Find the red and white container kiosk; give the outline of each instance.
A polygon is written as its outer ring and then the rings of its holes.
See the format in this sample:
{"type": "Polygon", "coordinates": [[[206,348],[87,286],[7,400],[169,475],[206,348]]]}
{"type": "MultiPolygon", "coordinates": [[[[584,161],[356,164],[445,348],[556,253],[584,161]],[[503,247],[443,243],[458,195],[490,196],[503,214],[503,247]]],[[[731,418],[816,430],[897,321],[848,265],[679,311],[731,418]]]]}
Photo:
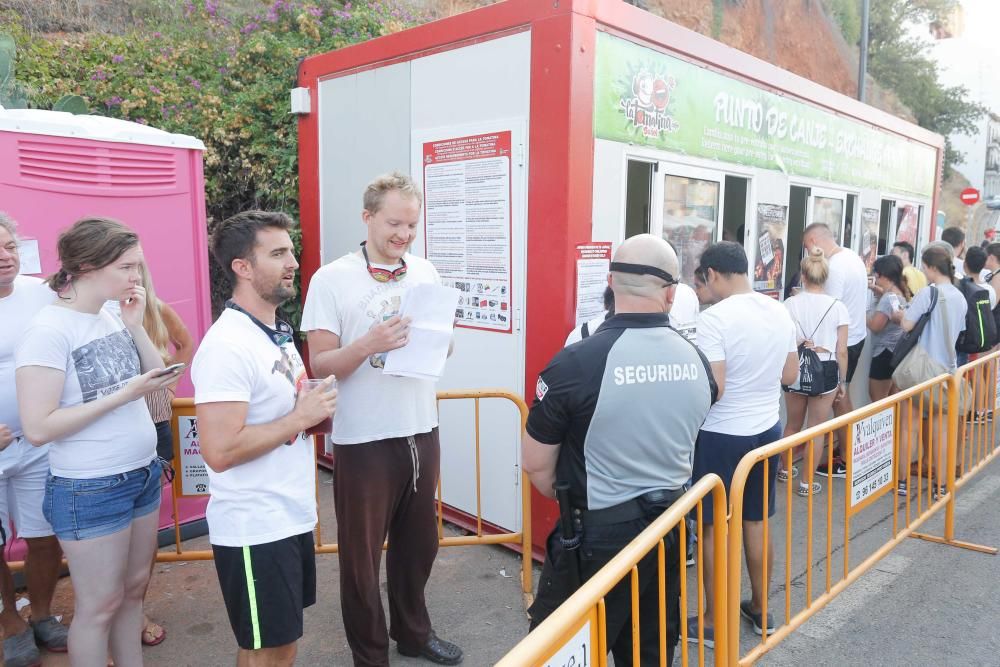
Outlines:
{"type": "MultiPolygon", "coordinates": [[[[804,226],[817,220],[830,224],[847,246],[871,262],[897,239],[911,240],[917,248],[929,240],[943,151],[942,137],[617,0],[507,0],[481,9],[310,58],[301,63],[292,109],[300,114],[300,183],[304,283],[319,266],[355,249],[365,234],[360,217],[362,188],[376,173],[407,169],[426,191],[424,224],[413,251],[433,261],[445,281],[463,290],[455,353],[440,384],[441,389],[502,387],[532,398],[537,375],[575,324],[599,312],[592,273],[602,267],[592,247],[643,232],[661,234],[677,247],[683,280],[690,281],[696,259],[706,244],[723,239],[742,241],[754,266],[754,287],[781,299],[784,285],[797,270],[804,226]]],[[[497,411],[483,415],[483,509],[487,522],[518,530],[518,434],[514,421],[497,411]]],[[[475,511],[475,488],[467,471],[471,417],[442,407],[442,472],[445,502],[459,511],[475,511]]],[[[537,548],[556,516],[552,504],[536,501],[533,517],[537,548]]],[[[855,382],[856,404],[866,401],[866,382],[855,382]]]]}
{"type": "MultiPolygon", "coordinates": [[[[202,153],[205,147],[200,140],[121,120],[40,110],[0,110],[0,206],[17,221],[21,238],[22,273],[48,276],[58,268],[56,241],[60,233],[83,216],[103,216],[119,219],[137,232],[160,299],[174,307],[198,344],[211,321],[202,153]]],[[[203,518],[206,498],[181,498],[179,508],[182,523],[203,518]]],[[[173,528],[169,487],[164,487],[164,500],[161,507],[161,528],[173,528]]],[[[187,375],[178,386],[178,397],[191,397],[194,391],[187,375]]]]}

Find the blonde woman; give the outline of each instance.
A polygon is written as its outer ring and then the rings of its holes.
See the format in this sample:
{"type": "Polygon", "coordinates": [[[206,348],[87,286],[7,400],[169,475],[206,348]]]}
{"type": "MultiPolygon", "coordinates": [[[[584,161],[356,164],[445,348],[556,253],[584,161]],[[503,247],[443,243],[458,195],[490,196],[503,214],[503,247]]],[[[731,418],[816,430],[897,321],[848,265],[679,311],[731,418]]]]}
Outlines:
{"type": "MultiPolygon", "coordinates": [[[[148,266],[144,262],[140,267],[141,283],[145,289],[146,299],[143,321],[143,327],[166,366],[178,363],[190,364],[194,354],[194,344],[193,339],[180,317],[172,307],[157,298],[148,266]]],[[[173,458],[173,440],[171,427],[172,403],[176,389],[177,381],[146,396],[145,400],[156,429],[157,439],[157,455],[161,460],[164,472],[164,483],[168,483],[168,469],[173,458]]],[[[166,638],[166,630],[158,624],[153,622],[144,614],[143,620],[142,643],[148,646],[159,645],[166,638]]]]}
{"type": "MultiPolygon", "coordinates": [[[[817,425],[827,420],[831,415],[834,402],[846,392],[846,381],[848,354],[847,345],[850,316],[846,306],[838,300],[824,293],[824,286],[829,274],[829,265],[821,249],[816,248],[800,262],[803,291],[784,302],[796,326],[798,344],[816,352],[822,362],[828,391],[818,396],[808,396],[786,388],[785,395],[787,418],[783,436],[787,437],[801,431],[808,420],[807,428],[817,425]]],[[[808,470],[800,481],[797,492],[801,497],[819,493],[823,487],[812,479],[814,470],[808,470]]],[[[812,441],[812,463],[815,469],[822,461],[823,443],[821,437],[812,441]]],[[[778,480],[786,479],[787,471],[782,471],[778,480]]],[[[792,477],[797,472],[793,466],[792,477]]]]}

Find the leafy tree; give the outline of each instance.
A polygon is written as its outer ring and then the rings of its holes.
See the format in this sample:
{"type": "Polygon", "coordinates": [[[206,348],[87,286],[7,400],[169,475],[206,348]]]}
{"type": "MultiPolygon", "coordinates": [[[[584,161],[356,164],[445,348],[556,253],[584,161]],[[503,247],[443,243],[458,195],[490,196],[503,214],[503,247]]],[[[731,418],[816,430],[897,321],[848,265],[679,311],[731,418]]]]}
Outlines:
{"type": "Polygon", "coordinates": [[[962,159],[962,155],[952,147],[948,136],[954,133],[971,134],[977,130],[977,121],[986,110],[981,105],[968,99],[969,91],[963,86],[946,87],[939,81],[937,64],[928,56],[929,44],[911,31],[913,25],[926,24],[945,15],[957,5],[957,0],[877,0],[871,3],[869,46],[870,53],[869,72],[880,85],[893,91],[904,105],[910,109],[920,126],[946,137],[945,174],[949,175],[953,164],[962,159]]]}

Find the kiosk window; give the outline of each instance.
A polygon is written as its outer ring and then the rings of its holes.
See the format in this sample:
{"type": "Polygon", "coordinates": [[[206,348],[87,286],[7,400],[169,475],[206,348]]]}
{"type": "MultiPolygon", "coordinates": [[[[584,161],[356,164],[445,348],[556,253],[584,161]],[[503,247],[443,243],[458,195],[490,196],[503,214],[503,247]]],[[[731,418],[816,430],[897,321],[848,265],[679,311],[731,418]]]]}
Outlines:
{"type": "Polygon", "coordinates": [[[676,249],[680,264],[682,282],[694,286],[694,270],[703,251],[716,238],[719,218],[720,182],[678,176],[666,175],[664,185],[663,220],[662,234],[676,249]]]}
{"type": "Polygon", "coordinates": [[[625,218],[625,238],[649,232],[650,228],[654,163],[636,160],[629,160],[627,164],[627,172],[625,218]]]}
{"type": "MultiPolygon", "coordinates": [[[[842,231],[842,222],[844,219],[844,201],[840,199],[827,197],[816,196],[814,202],[812,223],[824,223],[832,230],[836,239],[842,239],[841,235],[842,231]]],[[[842,242],[849,244],[849,239],[842,242]]]]}

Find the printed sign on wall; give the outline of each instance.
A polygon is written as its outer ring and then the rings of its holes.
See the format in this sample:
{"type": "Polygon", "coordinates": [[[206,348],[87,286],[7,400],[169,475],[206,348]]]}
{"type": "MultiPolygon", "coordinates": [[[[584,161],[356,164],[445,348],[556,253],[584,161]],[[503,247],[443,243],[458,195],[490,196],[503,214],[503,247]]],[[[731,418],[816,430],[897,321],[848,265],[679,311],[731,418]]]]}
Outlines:
{"type": "Polygon", "coordinates": [[[456,311],[456,326],[508,333],[512,331],[511,289],[511,131],[504,131],[423,143],[424,214],[425,218],[426,256],[437,269],[445,286],[457,288],[461,293],[456,311]]]}

